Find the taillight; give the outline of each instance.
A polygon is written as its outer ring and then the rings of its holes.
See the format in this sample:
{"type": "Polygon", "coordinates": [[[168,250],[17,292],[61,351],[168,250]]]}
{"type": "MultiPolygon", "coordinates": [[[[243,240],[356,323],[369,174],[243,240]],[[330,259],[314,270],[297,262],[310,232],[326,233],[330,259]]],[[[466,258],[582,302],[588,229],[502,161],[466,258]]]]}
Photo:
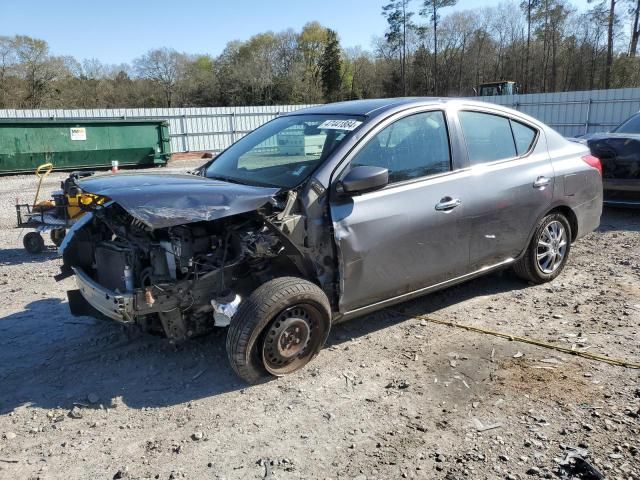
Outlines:
{"type": "Polygon", "coordinates": [[[593,168],[595,168],[599,173],[602,177],[603,170],[602,165],[600,159],[592,155],[586,155],[582,157],[583,161],[593,168]]]}

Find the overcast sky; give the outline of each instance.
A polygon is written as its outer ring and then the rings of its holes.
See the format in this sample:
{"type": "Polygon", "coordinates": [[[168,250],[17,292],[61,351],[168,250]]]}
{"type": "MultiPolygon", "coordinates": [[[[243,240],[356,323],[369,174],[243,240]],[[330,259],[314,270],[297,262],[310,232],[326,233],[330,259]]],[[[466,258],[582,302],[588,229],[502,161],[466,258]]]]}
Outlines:
{"type": "MultiPolygon", "coordinates": [[[[337,31],[344,47],[361,46],[366,49],[370,48],[373,37],[383,34],[386,22],[380,13],[384,0],[114,0],[100,2],[93,0],[0,0],[1,35],[23,34],[46,40],[55,55],[71,55],[79,59],[96,58],[106,63],[129,62],[152,48],[165,46],[189,53],[219,54],[230,40],[245,40],[255,34],[269,30],[280,31],[289,28],[300,30],[305,23],[315,20],[337,31]]],[[[499,1],[459,0],[457,5],[442,12],[498,5],[499,1]]],[[[573,4],[580,8],[586,8],[587,0],[573,0],[573,4]]],[[[416,7],[420,0],[413,0],[416,7]]]]}

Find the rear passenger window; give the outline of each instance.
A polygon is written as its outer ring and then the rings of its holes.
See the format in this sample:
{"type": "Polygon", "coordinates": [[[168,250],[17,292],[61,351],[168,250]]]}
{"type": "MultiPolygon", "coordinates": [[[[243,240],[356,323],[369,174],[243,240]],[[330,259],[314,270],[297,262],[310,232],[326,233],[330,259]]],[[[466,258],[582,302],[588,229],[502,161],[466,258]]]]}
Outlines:
{"type": "Polygon", "coordinates": [[[468,152],[470,164],[475,165],[516,157],[517,154],[511,129],[509,119],[500,116],[477,112],[463,111],[458,113],[468,152]]]}
{"type": "Polygon", "coordinates": [[[390,183],[408,180],[450,171],[451,167],[448,135],[443,111],[432,111],[411,115],[398,120],[377,133],[356,155],[351,162],[351,166],[376,166],[388,169],[390,183]]]}
{"type": "Polygon", "coordinates": [[[527,126],[516,121],[512,120],[511,123],[514,138],[516,145],[518,155],[522,155],[528,152],[532,145],[535,139],[536,134],[535,130],[527,126]]]}

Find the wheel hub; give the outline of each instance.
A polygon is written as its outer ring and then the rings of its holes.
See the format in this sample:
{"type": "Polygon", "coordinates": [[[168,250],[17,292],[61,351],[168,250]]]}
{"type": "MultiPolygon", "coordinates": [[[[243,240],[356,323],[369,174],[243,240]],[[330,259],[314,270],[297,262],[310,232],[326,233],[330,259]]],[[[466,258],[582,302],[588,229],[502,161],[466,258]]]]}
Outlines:
{"type": "Polygon", "coordinates": [[[294,368],[296,364],[302,362],[312,349],[309,345],[313,343],[314,322],[312,316],[306,308],[299,306],[285,310],[278,315],[266,332],[263,345],[263,359],[267,370],[273,374],[280,374],[294,368]]]}
{"type": "Polygon", "coordinates": [[[277,348],[280,355],[285,358],[290,358],[299,354],[304,348],[309,338],[310,333],[308,324],[303,319],[292,318],[284,322],[281,328],[283,329],[277,341],[277,348]]]}

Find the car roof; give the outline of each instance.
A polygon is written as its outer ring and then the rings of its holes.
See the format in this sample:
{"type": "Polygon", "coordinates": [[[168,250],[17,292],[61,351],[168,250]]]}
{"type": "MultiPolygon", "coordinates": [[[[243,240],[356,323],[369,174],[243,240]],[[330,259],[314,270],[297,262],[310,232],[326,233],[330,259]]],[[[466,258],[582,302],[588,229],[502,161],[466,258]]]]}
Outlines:
{"type": "Polygon", "coordinates": [[[372,116],[394,108],[404,106],[408,107],[416,105],[436,104],[445,102],[447,99],[432,97],[401,97],[399,98],[384,98],[346,101],[314,106],[292,112],[288,115],[312,114],[347,115],[372,116]]]}
{"type": "Polygon", "coordinates": [[[384,98],[361,100],[356,100],[332,103],[310,107],[285,114],[288,116],[293,115],[324,114],[325,115],[341,115],[375,117],[391,110],[401,110],[412,107],[434,105],[441,105],[453,103],[469,106],[474,106],[499,110],[506,113],[522,115],[522,112],[518,112],[506,107],[497,104],[473,100],[467,98],[449,97],[400,97],[396,98],[384,98]]]}

